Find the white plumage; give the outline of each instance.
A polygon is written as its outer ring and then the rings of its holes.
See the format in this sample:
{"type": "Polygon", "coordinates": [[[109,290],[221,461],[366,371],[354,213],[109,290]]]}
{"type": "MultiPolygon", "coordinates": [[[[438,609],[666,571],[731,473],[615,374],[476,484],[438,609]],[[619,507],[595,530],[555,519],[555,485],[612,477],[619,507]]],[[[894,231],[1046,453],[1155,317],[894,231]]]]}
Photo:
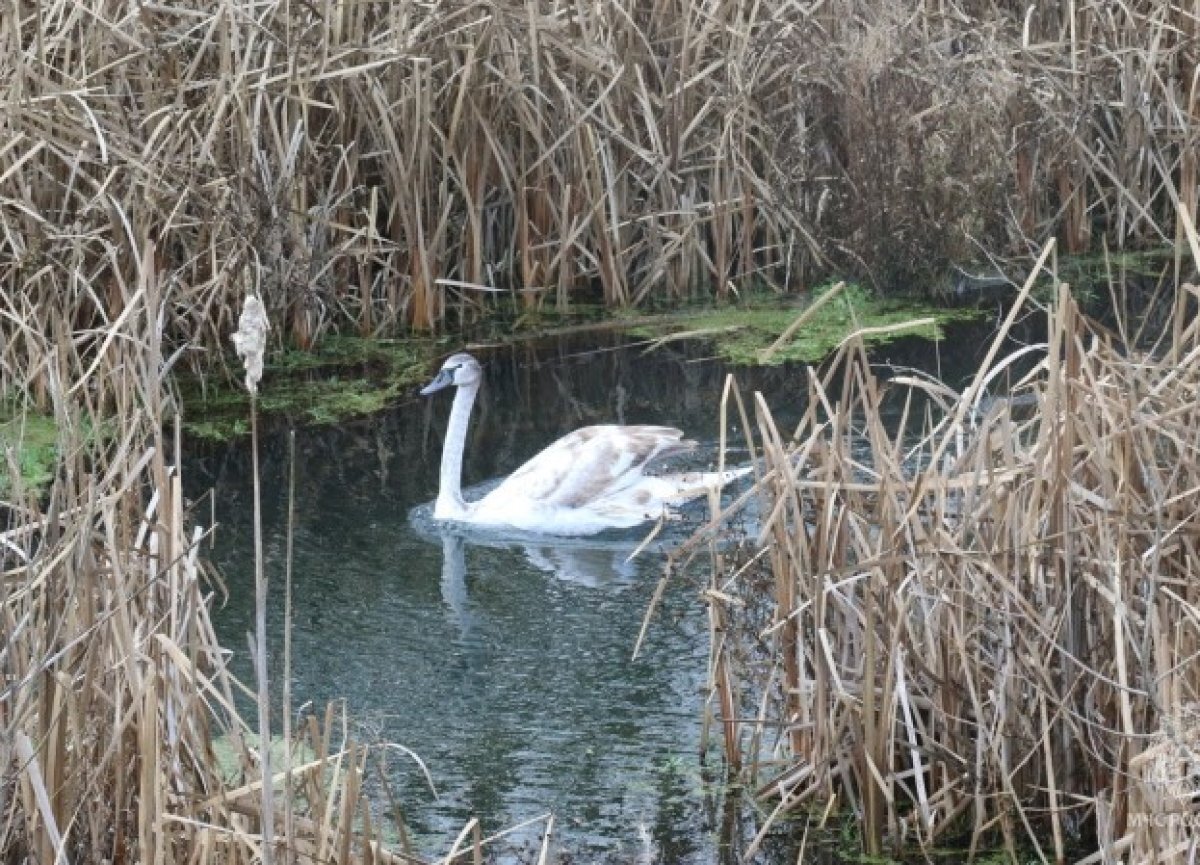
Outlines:
{"type": "Polygon", "coordinates": [[[475,358],[461,352],[447,359],[437,377],[420,392],[427,395],[452,385],[458,387],[443,448],[439,493],[433,512],[436,519],[562,535],[588,535],[610,528],[627,528],[660,517],[669,506],[694,498],[748,472],[749,468],[723,472],[694,472],[659,475],[647,474],[658,460],[692,450],[696,443],[683,438],[682,432],[671,427],[602,425],[585,427],[568,434],[533,457],[479,501],[465,502],[461,490],[462,457],[471,410],[483,375],[475,358]]]}

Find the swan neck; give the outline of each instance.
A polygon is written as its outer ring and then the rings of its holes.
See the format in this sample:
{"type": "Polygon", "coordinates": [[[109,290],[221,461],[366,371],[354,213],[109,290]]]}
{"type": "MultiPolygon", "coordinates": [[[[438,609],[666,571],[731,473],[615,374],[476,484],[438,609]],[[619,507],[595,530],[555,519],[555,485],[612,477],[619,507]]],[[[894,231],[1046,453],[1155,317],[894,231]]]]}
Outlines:
{"type": "Polygon", "coordinates": [[[434,517],[441,519],[463,517],[468,511],[461,491],[462,463],[470,414],[478,389],[478,384],[459,386],[454,398],[443,448],[440,474],[439,493],[435,508],[434,517]]]}

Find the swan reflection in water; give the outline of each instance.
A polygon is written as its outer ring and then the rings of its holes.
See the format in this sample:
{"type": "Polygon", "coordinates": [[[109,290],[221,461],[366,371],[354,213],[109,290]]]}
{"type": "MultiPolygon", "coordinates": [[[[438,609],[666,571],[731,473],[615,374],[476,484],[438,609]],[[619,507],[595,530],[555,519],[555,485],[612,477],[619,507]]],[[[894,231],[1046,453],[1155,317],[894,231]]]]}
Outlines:
{"type": "Polygon", "coordinates": [[[531,568],[563,581],[591,588],[623,588],[633,583],[649,557],[665,555],[666,542],[653,541],[643,547],[644,533],[614,537],[562,538],[510,532],[500,534],[471,526],[435,520],[430,505],[423,505],[410,512],[410,522],[418,535],[428,542],[441,545],[443,557],[441,577],[442,600],[466,636],[474,629],[474,614],[469,600],[467,582],[467,549],[471,547],[518,551],[531,568]]]}

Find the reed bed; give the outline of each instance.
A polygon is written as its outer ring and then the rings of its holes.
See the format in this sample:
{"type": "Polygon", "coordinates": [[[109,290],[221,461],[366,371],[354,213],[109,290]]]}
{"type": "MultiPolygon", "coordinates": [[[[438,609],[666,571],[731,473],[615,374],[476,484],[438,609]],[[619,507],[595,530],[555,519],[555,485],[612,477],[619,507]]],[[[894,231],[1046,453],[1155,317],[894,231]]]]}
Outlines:
{"type": "MultiPolygon", "coordinates": [[[[252,795],[233,797],[210,751],[215,728],[245,739],[207,616],[209,585],[179,490],[172,370],[220,364],[246,293],[264,298],[275,340],[308,347],[333,328],[371,335],[458,325],[499,295],[519,309],[566,306],[583,295],[614,305],[731,294],[754,282],[790,291],[833,269],[861,272],[887,288],[896,273],[989,250],[1027,250],[1052,233],[1070,250],[1180,240],[1196,216],[1197,18],[1191,3],[1083,0],[1033,9],[1000,0],[920,3],[901,16],[887,2],[594,2],[131,3],[126,0],[11,0],[0,17],[0,396],[53,413],[60,430],[60,466],[47,497],[15,488],[3,504],[0,687],[0,844],[15,857],[164,861],[210,852],[236,860],[262,854],[252,795]]],[[[995,448],[957,422],[932,433],[938,460],[999,473],[986,489],[910,485],[882,430],[865,480],[837,437],[818,447],[817,427],[861,421],[881,390],[854,352],[840,403],[814,378],[805,481],[782,483],[769,560],[809,581],[779,581],[784,617],[767,638],[791,646],[776,700],[800,774],[773,777],[789,807],[813,790],[842,790],[862,806],[871,848],[887,828],[940,838],[969,810],[976,834],[1051,820],[1056,845],[1078,809],[1122,843],[1144,844],[1129,822],[1153,796],[1149,780],[1186,727],[1193,594],[1180,569],[1190,546],[1190,402],[1169,403],[1195,381],[1186,363],[1173,375],[1151,358],[1120,368],[1120,353],[1071,313],[1040,380],[1041,423],[991,420],[995,448]],[[902,542],[939,548],[915,570],[870,555],[902,542]],[[934,690],[934,682],[970,673],[977,688],[934,690]],[[938,820],[901,822],[908,801],[938,820]],[[917,741],[901,754],[893,721],[917,741]],[[934,590],[955,574],[958,595],[934,590]],[[1136,395],[1123,402],[1104,375],[1136,395]]],[[[364,751],[331,747],[328,724],[315,751],[344,770],[299,822],[321,855],[365,856],[373,825],[356,792],[364,751]]],[[[1195,333],[1181,301],[1167,356],[1194,362],[1195,333]]],[[[730,710],[731,754],[767,733],[730,710]]],[[[722,660],[731,708],[746,662],[722,660]]],[[[768,458],[784,478],[780,442],[768,437],[768,458]]]]}
{"type": "MultiPolygon", "coordinates": [[[[386,810],[388,763],[412,758],[402,747],[358,740],[343,713],[298,714],[294,734],[275,739],[266,761],[254,718],[244,718],[238,706],[253,705],[253,693],[227,673],[229,654],[218,642],[209,614],[225,590],[206,568],[202,552],[208,536],[182,495],[178,407],[167,384],[172,358],[162,352],[162,329],[170,294],[159,279],[152,245],[136,261],[137,281],[121,287],[123,314],[105,330],[68,334],[61,325],[42,333],[29,322],[27,335],[48,363],[46,399],[59,427],[59,465],[48,493],[23,490],[13,450],[3,453],[12,492],[0,505],[0,859],[6,862],[56,863],[334,862],[417,863],[397,803],[386,810]],[[264,811],[264,765],[272,765],[273,806],[264,811]]],[[[470,823],[444,861],[481,857],[499,838],[484,839],[477,823],[470,823]]]]}
{"type": "Polygon", "coordinates": [[[744,0],[708,7],[686,0],[589,4],[480,2],[319,4],[190,2],[149,7],[120,0],[43,4],[18,0],[0,23],[0,130],[0,200],[4,201],[0,282],[67,312],[78,322],[116,318],[122,294],[113,287],[130,269],[111,251],[152,239],[160,267],[179,290],[165,310],[170,336],[199,346],[219,346],[248,288],[264,296],[282,337],[306,346],[332,326],[370,334],[407,328],[430,329],[499,290],[522,307],[567,303],[572,292],[596,289],[609,305],[637,304],[655,292],[678,297],[776,267],[785,244],[786,223],[760,168],[771,158],[762,110],[783,99],[782,70],[758,52],[764,33],[774,25],[770,10],[744,0]]]}
{"type": "Polygon", "coordinates": [[[1200,290],[1188,283],[1177,293],[1178,324],[1147,351],[1083,318],[1064,285],[1047,315],[1046,340],[1006,353],[1000,348],[1022,305],[1011,312],[969,386],[960,393],[924,375],[901,369],[883,381],[855,337],[823,371],[809,371],[806,415],[792,435],[778,429],[760,396],[753,403],[763,469],[758,485],[696,540],[715,534],[753,500],[761,504],[761,526],[739,555],[726,553],[707,596],[713,622],[712,715],[730,763],[745,775],[772,811],[752,849],[781,815],[803,815],[819,822],[836,810],[858,827],[864,852],[964,843],[972,854],[1001,845],[1013,859],[1064,862],[1082,849],[1082,861],[1185,862],[1196,854],[1200,619],[1197,515],[1200,511],[1200,320],[1195,316],[1200,290]]]}
{"type": "MultiPolygon", "coordinates": [[[[607,0],[590,4],[472,0],[300,4],[265,2],[142,4],[119,0],[13,0],[0,25],[0,284],[35,328],[51,318],[73,333],[117,320],[143,244],[152,241],[165,292],[164,333],[169,346],[222,347],[248,289],[264,297],[279,340],[307,347],[331,329],[373,334],[456,326],[498,296],[517,309],[567,306],[580,296],[616,306],[730,295],[756,285],[791,291],[832,273],[862,277],[886,289],[984,254],[1031,254],[1053,233],[1072,251],[1177,240],[1176,198],[1196,217],[1197,93],[1196,10],[1185,2],[1081,0],[1032,9],[1008,0],[942,0],[904,6],[873,0],[783,3],[607,0]]],[[[26,333],[5,318],[0,352],[25,375],[0,381],[0,390],[48,384],[26,333]]],[[[204,368],[209,356],[192,350],[183,361],[204,368]]]]}
{"type": "Polygon", "coordinates": [[[856,274],[885,289],[939,276],[938,270],[1023,251],[1031,260],[1050,235],[1069,253],[1183,242],[1183,228],[1175,217],[1180,199],[1195,221],[1197,198],[1196,162],[1200,81],[1197,76],[1197,12],[1191,3],[1079,1],[1036,5],[996,0],[903,4],[851,1],[820,4],[789,22],[779,36],[795,48],[790,124],[775,124],[785,176],[774,182],[790,205],[799,202],[798,221],[821,255],[794,266],[819,265],[822,256],[842,274],[856,274]]]}

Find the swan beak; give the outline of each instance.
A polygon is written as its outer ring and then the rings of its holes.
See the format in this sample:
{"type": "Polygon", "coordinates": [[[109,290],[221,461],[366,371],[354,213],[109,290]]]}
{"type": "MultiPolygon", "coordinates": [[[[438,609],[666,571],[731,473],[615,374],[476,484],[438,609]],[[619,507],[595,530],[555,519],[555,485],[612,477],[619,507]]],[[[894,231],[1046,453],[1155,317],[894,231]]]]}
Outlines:
{"type": "Polygon", "coordinates": [[[438,374],[430,383],[420,390],[420,395],[427,396],[453,384],[452,371],[443,369],[438,374]]]}

